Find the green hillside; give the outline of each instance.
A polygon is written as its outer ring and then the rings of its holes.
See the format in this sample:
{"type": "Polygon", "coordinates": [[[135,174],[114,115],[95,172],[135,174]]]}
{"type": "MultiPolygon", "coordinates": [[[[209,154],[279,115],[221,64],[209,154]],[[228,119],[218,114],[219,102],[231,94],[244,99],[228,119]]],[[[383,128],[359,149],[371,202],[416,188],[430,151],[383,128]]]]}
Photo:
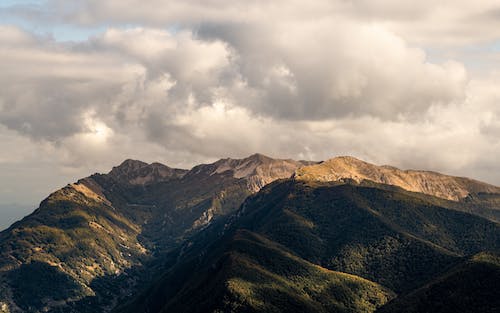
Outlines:
{"type": "Polygon", "coordinates": [[[422,313],[426,312],[445,313],[459,312],[468,313],[487,313],[500,312],[500,300],[498,287],[500,280],[500,257],[498,254],[486,253],[481,253],[464,262],[431,282],[405,296],[399,297],[378,310],[377,313],[398,313],[402,312],[411,313],[422,313]]]}
{"type": "Polygon", "coordinates": [[[436,206],[433,197],[426,201],[420,195],[416,197],[409,193],[348,184],[335,185],[311,184],[304,182],[287,181],[279,184],[273,184],[248,200],[244,205],[247,215],[240,217],[239,224],[253,231],[258,232],[290,249],[303,258],[327,268],[361,276],[382,284],[399,293],[413,289],[444,269],[456,263],[461,256],[485,250],[497,250],[500,246],[500,228],[498,224],[476,216],[436,206]]]}
{"type": "Polygon", "coordinates": [[[191,263],[191,268],[184,263],[170,272],[156,286],[127,308],[120,308],[116,312],[146,312],[150,310],[161,312],[330,312],[372,312],[394,296],[391,291],[377,284],[356,276],[328,270],[299,258],[291,253],[285,248],[257,234],[244,230],[239,231],[224,239],[222,245],[207,255],[203,261],[191,263]],[[177,281],[180,277],[184,283],[179,286],[171,286],[171,282],[177,281]],[[170,298],[164,296],[169,294],[174,295],[170,298]]]}
{"type": "Polygon", "coordinates": [[[238,213],[221,225],[216,224],[191,239],[191,243],[184,248],[176,263],[155,283],[125,307],[120,307],[117,312],[345,312],[371,312],[395,294],[404,294],[429,282],[462,262],[464,256],[482,250],[498,250],[500,233],[498,224],[476,216],[437,206],[435,199],[401,191],[347,184],[321,184],[286,180],[273,183],[247,199],[238,213]],[[353,289],[348,287],[347,278],[364,283],[353,289]]]}
{"type": "Polygon", "coordinates": [[[139,226],[131,222],[121,214],[108,202],[91,194],[86,187],[70,185],[54,193],[41,203],[40,207],[30,216],[17,223],[0,234],[0,276],[3,283],[0,292],[1,297],[11,299],[22,311],[37,311],[43,308],[64,306],[68,300],[96,295],[90,286],[96,277],[120,274],[126,269],[139,264],[148,258],[148,254],[137,238],[141,230],[139,226]]]}

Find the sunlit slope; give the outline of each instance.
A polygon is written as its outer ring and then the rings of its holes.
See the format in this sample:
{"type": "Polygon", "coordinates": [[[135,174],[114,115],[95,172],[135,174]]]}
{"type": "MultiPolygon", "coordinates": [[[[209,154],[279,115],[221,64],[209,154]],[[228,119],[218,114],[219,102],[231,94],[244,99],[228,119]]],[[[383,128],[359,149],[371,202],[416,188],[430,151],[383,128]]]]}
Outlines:
{"type": "Polygon", "coordinates": [[[486,193],[500,194],[500,188],[498,187],[467,178],[450,176],[434,172],[413,170],[403,170],[390,166],[377,166],[357,159],[352,157],[338,157],[314,165],[303,167],[297,171],[295,176],[297,180],[336,181],[348,179],[358,182],[365,180],[372,181],[378,183],[397,186],[406,190],[431,195],[445,199],[457,201],[466,197],[471,194],[486,193]]]}

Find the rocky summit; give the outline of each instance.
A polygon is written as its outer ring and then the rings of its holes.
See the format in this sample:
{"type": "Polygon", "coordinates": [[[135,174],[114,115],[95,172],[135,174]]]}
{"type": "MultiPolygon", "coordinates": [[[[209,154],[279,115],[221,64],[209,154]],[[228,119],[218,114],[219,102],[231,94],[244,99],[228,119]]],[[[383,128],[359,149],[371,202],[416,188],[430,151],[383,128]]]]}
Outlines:
{"type": "Polygon", "coordinates": [[[500,193],[500,188],[495,186],[464,177],[455,177],[441,174],[436,172],[412,170],[401,170],[392,166],[377,166],[357,159],[353,157],[345,156],[347,157],[337,157],[318,164],[303,167],[297,170],[296,179],[300,180],[331,181],[352,180],[358,183],[365,181],[371,181],[377,183],[396,186],[409,191],[426,194],[445,199],[457,201],[463,199],[472,194],[485,193],[500,193]]]}
{"type": "Polygon", "coordinates": [[[222,159],[210,164],[200,164],[189,170],[172,168],[162,164],[127,160],[106,174],[95,174],[68,185],[48,196],[34,212],[0,233],[0,312],[333,312],[497,312],[500,307],[498,289],[493,287],[498,283],[500,239],[500,188],[468,178],[456,177],[428,171],[402,170],[389,166],[378,166],[350,157],[338,157],[322,162],[274,159],[258,153],[242,159],[222,159]]]}

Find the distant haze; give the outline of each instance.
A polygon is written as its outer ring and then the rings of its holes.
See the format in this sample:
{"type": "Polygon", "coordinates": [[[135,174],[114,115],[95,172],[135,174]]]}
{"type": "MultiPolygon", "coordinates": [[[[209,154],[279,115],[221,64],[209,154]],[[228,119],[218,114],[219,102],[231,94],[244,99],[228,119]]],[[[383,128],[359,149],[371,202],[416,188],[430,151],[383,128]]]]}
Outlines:
{"type": "Polygon", "coordinates": [[[33,212],[34,208],[30,208],[28,205],[24,206],[19,205],[15,204],[0,204],[0,230],[3,230],[10,226],[13,223],[23,217],[33,212]]]}

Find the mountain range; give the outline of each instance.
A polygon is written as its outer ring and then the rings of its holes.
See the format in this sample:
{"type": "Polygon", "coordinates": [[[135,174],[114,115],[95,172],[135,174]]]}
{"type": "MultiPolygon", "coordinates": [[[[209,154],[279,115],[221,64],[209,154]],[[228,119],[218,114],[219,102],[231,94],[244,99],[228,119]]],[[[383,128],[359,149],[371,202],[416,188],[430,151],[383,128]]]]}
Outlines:
{"type": "Polygon", "coordinates": [[[127,160],[106,174],[95,174],[68,185],[48,196],[34,212],[0,233],[0,312],[372,312],[500,312],[500,292],[497,287],[500,282],[500,188],[476,180],[426,171],[402,170],[389,166],[378,166],[350,157],[338,157],[322,162],[274,159],[258,153],[243,159],[222,159],[211,164],[198,165],[189,170],[171,168],[162,164],[127,160]]]}

